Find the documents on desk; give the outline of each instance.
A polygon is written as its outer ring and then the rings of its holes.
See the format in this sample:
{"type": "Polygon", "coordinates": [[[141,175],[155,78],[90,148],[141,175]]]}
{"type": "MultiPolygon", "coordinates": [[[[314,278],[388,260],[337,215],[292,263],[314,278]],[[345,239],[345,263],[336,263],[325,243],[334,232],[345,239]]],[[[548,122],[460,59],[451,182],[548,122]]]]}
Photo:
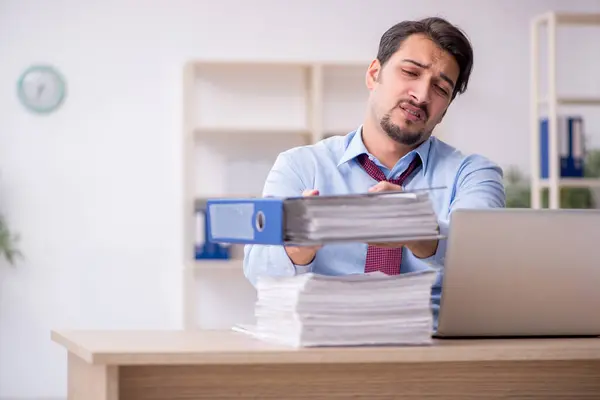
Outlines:
{"type": "Polygon", "coordinates": [[[245,199],[211,199],[207,201],[207,221],[210,241],[224,243],[287,245],[308,245],[341,242],[404,242],[412,240],[439,238],[437,218],[428,193],[435,188],[417,191],[312,196],[308,197],[245,199]]]}
{"type": "Polygon", "coordinates": [[[295,347],[379,345],[427,345],[432,343],[433,318],[430,303],[431,288],[437,276],[434,270],[421,272],[389,276],[379,272],[367,274],[339,276],[326,276],[310,273],[289,277],[261,277],[257,283],[257,300],[255,309],[256,325],[249,327],[235,327],[233,329],[251,334],[262,340],[295,347]]]}

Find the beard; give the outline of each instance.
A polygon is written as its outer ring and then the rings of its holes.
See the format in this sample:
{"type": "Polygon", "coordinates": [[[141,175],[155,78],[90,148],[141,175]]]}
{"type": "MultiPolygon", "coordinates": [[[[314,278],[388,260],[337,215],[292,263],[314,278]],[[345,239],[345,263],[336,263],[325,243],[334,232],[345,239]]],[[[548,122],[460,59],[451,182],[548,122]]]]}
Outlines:
{"type": "Polygon", "coordinates": [[[413,146],[422,142],[427,137],[428,133],[424,130],[413,132],[406,130],[404,130],[397,125],[392,122],[391,119],[390,114],[385,114],[379,123],[382,129],[391,139],[400,144],[408,146],[413,146]]]}

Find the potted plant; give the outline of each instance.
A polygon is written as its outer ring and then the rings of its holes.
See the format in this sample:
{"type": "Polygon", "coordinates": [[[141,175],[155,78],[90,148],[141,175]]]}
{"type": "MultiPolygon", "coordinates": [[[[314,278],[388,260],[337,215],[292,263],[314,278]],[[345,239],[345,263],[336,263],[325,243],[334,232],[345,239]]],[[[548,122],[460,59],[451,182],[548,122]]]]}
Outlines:
{"type": "MultiPolygon", "coordinates": [[[[506,199],[506,206],[509,208],[530,208],[530,197],[531,189],[528,180],[522,172],[517,167],[509,167],[506,171],[505,175],[506,199]]],[[[596,208],[600,207],[600,190],[583,187],[579,188],[562,187],[560,190],[560,200],[561,208],[583,209],[596,208]]],[[[600,178],[600,150],[595,149],[587,152],[585,163],[585,172],[584,176],[587,178],[600,178]]],[[[546,188],[541,191],[542,208],[548,208],[548,189],[546,188]]]]}
{"type": "Polygon", "coordinates": [[[0,258],[4,258],[10,265],[14,265],[17,257],[21,255],[19,251],[16,247],[16,242],[18,241],[18,237],[12,234],[8,228],[6,221],[3,216],[0,215],[0,258]]]}

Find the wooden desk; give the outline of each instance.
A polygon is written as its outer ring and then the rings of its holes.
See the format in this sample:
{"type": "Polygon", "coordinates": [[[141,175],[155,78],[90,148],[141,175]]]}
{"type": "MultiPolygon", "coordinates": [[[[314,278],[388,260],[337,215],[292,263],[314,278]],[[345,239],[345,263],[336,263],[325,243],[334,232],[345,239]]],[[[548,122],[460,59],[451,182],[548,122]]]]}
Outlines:
{"type": "Polygon", "coordinates": [[[505,399],[509,398],[528,399],[600,399],[600,339],[451,340],[439,341],[432,347],[323,348],[297,349],[270,345],[234,332],[183,332],[179,331],[125,332],[74,331],[52,333],[52,339],[68,350],[68,400],[240,399],[393,399],[505,399]]]}

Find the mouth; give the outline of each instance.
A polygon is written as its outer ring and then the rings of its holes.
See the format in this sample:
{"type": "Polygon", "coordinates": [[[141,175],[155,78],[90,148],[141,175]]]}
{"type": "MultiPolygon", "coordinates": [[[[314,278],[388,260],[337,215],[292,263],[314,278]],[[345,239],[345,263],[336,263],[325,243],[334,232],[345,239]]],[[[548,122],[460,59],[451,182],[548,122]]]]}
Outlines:
{"type": "Polygon", "coordinates": [[[424,121],[425,119],[425,113],[421,110],[413,107],[409,105],[405,106],[399,106],[399,107],[405,114],[408,120],[415,122],[418,121],[424,121]]]}

